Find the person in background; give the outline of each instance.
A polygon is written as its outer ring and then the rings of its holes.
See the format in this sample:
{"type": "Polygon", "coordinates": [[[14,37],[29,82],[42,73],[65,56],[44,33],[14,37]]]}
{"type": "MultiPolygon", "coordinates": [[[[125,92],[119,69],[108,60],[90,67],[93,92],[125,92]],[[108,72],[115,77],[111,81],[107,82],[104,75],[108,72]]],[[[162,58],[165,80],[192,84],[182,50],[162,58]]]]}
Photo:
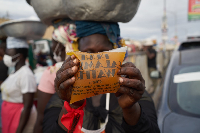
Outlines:
{"type": "MultiPolygon", "coordinates": [[[[44,119],[43,128],[44,133],[66,133],[64,132],[73,133],[86,133],[90,132],[103,133],[160,133],[157,123],[157,118],[155,108],[152,100],[149,95],[145,91],[145,82],[139,70],[131,62],[123,64],[118,74],[124,76],[119,78],[120,87],[117,93],[108,94],[110,97],[110,102],[107,102],[107,94],[103,94],[102,94],[76,102],[72,104],[69,104],[70,98],[71,100],[72,87],[75,82],[75,75],[78,71],[80,63],[78,59],[73,55],[66,59],[62,66],[58,71],[56,75],[55,84],[56,93],[52,96],[47,105],[45,111],[44,119]],[[105,109],[107,103],[109,103],[109,110],[105,109]],[[100,125],[105,124],[105,127],[100,125]]],[[[124,46],[125,45],[120,37],[120,31],[118,23],[106,23],[87,21],[76,21],[76,25],[79,49],[81,52],[96,53],[106,51],[124,46]]]]}
{"type": "MultiPolygon", "coordinates": [[[[151,73],[152,72],[157,70],[156,61],[157,53],[153,48],[154,42],[151,40],[147,40],[143,42],[143,50],[146,54],[148,58],[148,68],[149,78],[151,73]]],[[[154,88],[150,90],[151,92],[149,93],[153,93],[155,90],[157,86],[157,80],[152,78],[151,78],[153,83],[152,88],[154,88]]]]}
{"type": "Polygon", "coordinates": [[[61,25],[57,28],[54,31],[52,37],[52,45],[53,57],[54,59],[57,63],[53,66],[47,68],[44,72],[40,81],[38,88],[38,99],[37,110],[38,114],[36,123],[34,129],[34,133],[43,133],[42,129],[43,127],[43,122],[44,112],[46,105],[51,97],[55,92],[54,83],[54,78],[55,80],[57,70],[59,69],[66,57],[66,52],[72,51],[76,50],[76,47],[71,45],[72,40],[74,40],[76,35],[74,24],[68,24],[66,25],[61,25]]]}
{"type": "Polygon", "coordinates": [[[2,122],[2,129],[3,133],[32,133],[35,122],[36,121],[37,113],[35,106],[33,104],[34,93],[36,92],[36,83],[35,78],[32,72],[29,67],[25,65],[25,61],[27,57],[28,51],[28,45],[24,39],[20,38],[8,37],[7,40],[7,48],[4,56],[3,59],[4,62],[7,67],[14,67],[15,69],[14,73],[10,74],[9,76],[1,85],[2,98],[3,100],[1,112],[2,122]]]}
{"type": "Polygon", "coordinates": [[[8,76],[8,67],[4,64],[3,59],[5,53],[6,47],[6,40],[2,40],[0,43],[0,74],[1,72],[0,77],[0,86],[1,84],[8,76]]]}
{"type": "Polygon", "coordinates": [[[48,64],[46,62],[46,55],[41,52],[39,52],[37,58],[37,63],[42,66],[48,66],[48,64]]]}
{"type": "Polygon", "coordinates": [[[47,66],[52,66],[53,64],[53,62],[51,56],[47,56],[47,58],[46,63],[49,65],[47,66]]]}
{"type": "MultiPolygon", "coordinates": [[[[3,61],[3,57],[5,53],[6,47],[6,39],[4,40],[0,40],[0,86],[2,84],[4,80],[8,77],[8,68],[4,63],[3,61]]],[[[0,114],[1,112],[1,106],[3,101],[2,100],[1,91],[0,94],[0,114]]],[[[0,128],[2,128],[1,115],[0,117],[0,128]]]]}

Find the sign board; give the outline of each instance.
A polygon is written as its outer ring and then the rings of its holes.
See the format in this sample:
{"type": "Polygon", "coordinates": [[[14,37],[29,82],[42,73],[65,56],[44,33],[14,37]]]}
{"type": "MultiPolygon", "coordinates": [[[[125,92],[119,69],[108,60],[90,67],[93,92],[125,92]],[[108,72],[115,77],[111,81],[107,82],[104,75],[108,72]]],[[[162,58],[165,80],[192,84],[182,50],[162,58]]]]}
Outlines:
{"type": "Polygon", "coordinates": [[[189,5],[188,10],[188,21],[193,21],[200,20],[200,0],[189,0],[189,2],[188,7],[189,5]]]}

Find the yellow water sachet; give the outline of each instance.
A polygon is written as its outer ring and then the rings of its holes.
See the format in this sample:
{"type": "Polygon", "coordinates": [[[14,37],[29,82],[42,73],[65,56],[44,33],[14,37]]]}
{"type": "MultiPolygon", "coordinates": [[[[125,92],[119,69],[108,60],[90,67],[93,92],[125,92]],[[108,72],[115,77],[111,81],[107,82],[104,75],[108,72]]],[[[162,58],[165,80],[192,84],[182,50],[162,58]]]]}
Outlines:
{"type": "Polygon", "coordinates": [[[75,82],[73,86],[71,98],[70,103],[71,104],[77,101],[97,95],[101,94],[110,93],[116,93],[120,87],[119,82],[119,77],[117,73],[121,67],[123,61],[125,56],[126,51],[126,47],[122,47],[117,49],[105,52],[96,53],[76,52],[69,52],[66,54],[70,55],[74,55],[78,58],[80,62],[80,66],[78,71],[75,76],[76,81],[75,82]]]}

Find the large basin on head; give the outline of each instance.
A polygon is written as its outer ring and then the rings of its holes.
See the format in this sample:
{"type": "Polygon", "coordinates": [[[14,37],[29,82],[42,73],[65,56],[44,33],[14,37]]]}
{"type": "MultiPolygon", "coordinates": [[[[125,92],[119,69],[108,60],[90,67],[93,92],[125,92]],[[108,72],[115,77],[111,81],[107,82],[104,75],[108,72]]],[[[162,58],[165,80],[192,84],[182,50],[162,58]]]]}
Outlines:
{"type": "Polygon", "coordinates": [[[129,22],[135,15],[138,9],[141,0],[26,0],[28,3],[32,5],[38,16],[45,24],[52,24],[52,21],[57,19],[64,18],[69,18],[73,20],[85,20],[98,21],[119,22],[129,22]]]}
{"type": "Polygon", "coordinates": [[[140,4],[140,0],[62,0],[64,1],[64,5],[66,5],[67,11],[68,16],[73,20],[84,20],[101,21],[120,22],[129,22],[135,15],[137,11],[140,4]]]}
{"type": "Polygon", "coordinates": [[[26,0],[27,2],[28,3],[33,7],[38,16],[41,20],[44,23],[48,25],[51,25],[53,20],[64,18],[68,18],[67,12],[66,8],[67,9],[63,1],[65,0],[26,0]]]}
{"type": "Polygon", "coordinates": [[[4,35],[12,37],[22,37],[28,39],[38,39],[42,38],[46,30],[47,26],[41,22],[40,21],[30,20],[11,20],[13,21],[8,21],[0,25],[0,32],[1,30],[4,34],[4,35]]]}

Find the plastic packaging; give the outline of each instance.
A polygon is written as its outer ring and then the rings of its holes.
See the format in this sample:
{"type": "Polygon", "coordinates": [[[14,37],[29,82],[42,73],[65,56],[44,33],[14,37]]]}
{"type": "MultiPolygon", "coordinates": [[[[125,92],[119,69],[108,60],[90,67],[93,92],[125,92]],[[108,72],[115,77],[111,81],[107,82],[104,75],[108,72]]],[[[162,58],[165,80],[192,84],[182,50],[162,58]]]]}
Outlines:
{"type": "Polygon", "coordinates": [[[83,99],[91,97],[96,95],[108,93],[116,93],[120,87],[119,82],[119,75],[117,75],[117,73],[121,67],[123,61],[125,56],[126,51],[125,47],[120,48],[114,51],[110,51],[98,53],[94,53],[76,52],[71,52],[67,54],[70,55],[74,54],[79,60],[81,65],[80,64],[79,70],[75,76],[76,80],[73,86],[71,100],[70,99],[70,104],[83,99]]]}

